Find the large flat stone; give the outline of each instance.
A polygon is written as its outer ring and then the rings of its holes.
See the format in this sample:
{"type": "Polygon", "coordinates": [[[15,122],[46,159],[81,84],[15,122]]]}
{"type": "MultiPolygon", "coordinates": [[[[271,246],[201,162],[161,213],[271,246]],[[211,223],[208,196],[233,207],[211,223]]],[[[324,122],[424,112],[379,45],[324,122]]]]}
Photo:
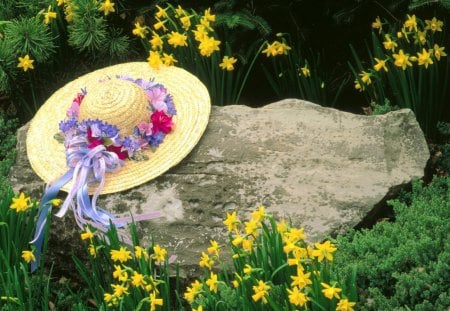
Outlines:
{"type": "MultiPolygon", "coordinates": [[[[304,227],[310,241],[321,240],[325,235],[343,232],[359,224],[386,196],[413,179],[422,177],[430,153],[422,132],[411,110],[404,109],[379,116],[357,115],[319,106],[302,100],[288,99],[259,108],[251,108],[244,106],[213,107],[209,125],[200,142],[187,158],[159,178],[127,191],[103,196],[98,205],[118,214],[141,213],[147,211],[160,211],[164,216],[154,221],[140,222],[139,227],[141,236],[148,241],[152,235],[155,241],[168,248],[170,253],[177,255],[187,273],[192,272],[211,238],[224,242],[227,238],[222,222],[227,212],[238,210],[238,214],[244,219],[258,204],[264,204],[269,212],[290,218],[295,225],[304,227]]],[[[17,163],[12,170],[11,177],[15,189],[39,196],[42,192],[43,184],[31,169],[26,158],[25,141],[26,126],[19,131],[18,156],[17,163]]],[[[79,238],[79,230],[71,218],[53,218],[51,242],[56,256],[79,250],[83,246],[79,238]]]]}

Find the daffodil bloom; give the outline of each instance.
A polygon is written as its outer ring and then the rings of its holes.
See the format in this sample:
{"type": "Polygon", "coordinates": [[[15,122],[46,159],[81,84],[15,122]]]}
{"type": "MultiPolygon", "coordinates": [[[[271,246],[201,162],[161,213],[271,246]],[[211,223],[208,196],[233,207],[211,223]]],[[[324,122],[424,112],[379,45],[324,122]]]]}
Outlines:
{"type": "Polygon", "coordinates": [[[132,31],[133,34],[141,38],[145,38],[146,34],[148,33],[147,26],[142,26],[138,21],[136,24],[135,22],[135,27],[132,31]]]}
{"type": "Polygon", "coordinates": [[[217,241],[213,240],[210,240],[210,242],[211,246],[207,248],[208,253],[211,254],[216,254],[214,255],[219,256],[219,251],[220,247],[217,241]]]}
{"type": "Polygon", "coordinates": [[[156,306],[162,306],[163,304],[163,299],[159,298],[156,298],[156,292],[154,292],[150,294],[150,311],[154,311],[156,310],[156,306]]]}
{"type": "Polygon", "coordinates": [[[410,31],[417,31],[417,24],[416,17],[415,15],[409,16],[411,15],[407,14],[407,19],[404,23],[404,27],[408,29],[410,31]]]}
{"type": "Polygon", "coordinates": [[[194,36],[195,40],[199,42],[203,41],[207,36],[208,38],[208,32],[204,25],[199,24],[197,25],[196,26],[196,30],[192,30],[192,31],[194,34],[194,36]]]}
{"type": "Polygon", "coordinates": [[[384,47],[386,50],[390,50],[390,51],[394,52],[396,47],[398,46],[398,44],[390,38],[389,34],[386,34],[385,37],[386,41],[383,42],[384,47]]]}
{"type": "Polygon", "coordinates": [[[111,13],[115,12],[114,5],[115,7],[115,3],[110,2],[110,0],[105,0],[101,5],[99,9],[99,11],[103,11],[105,16],[109,15],[109,13],[111,13]]]}
{"type": "Polygon", "coordinates": [[[431,30],[433,33],[437,31],[440,32],[442,31],[443,23],[442,21],[436,19],[436,17],[434,17],[430,20],[425,20],[426,25],[425,30],[431,30]]]}
{"type": "Polygon", "coordinates": [[[158,69],[161,64],[162,66],[162,61],[161,57],[159,53],[155,51],[150,51],[149,54],[149,58],[148,56],[147,60],[151,68],[158,69]]]}
{"type": "Polygon", "coordinates": [[[253,288],[254,294],[252,295],[252,299],[256,302],[260,300],[262,300],[263,304],[265,304],[268,302],[266,296],[267,296],[270,289],[270,286],[265,283],[264,281],[260,280],[259,279],[258,283],[259,284],[252,287],[253,288]]]}
{"type": "Polygon", "coordinates": [[[278,55],[287,55],[289,50],[291,50],[291,46],[290,48],[286,43],[283,42],[278,45],[277,50],[278,55]]]}
{"type": "Polygon", "coordinates": [[[250,236],[249,238],[245,239],[242,240],[242,248],[244,251],[251,252],[253,247],[253,238],[250,236]]]}
{"type": "Polygon", "coordinates": [[[108,305],[109,306],[113,306],[117,304],[117,297],[116,297],[112,294],[108,293],[104,293],[104,300],[108,305]]]}
{"type": "Polygon", "coordinates": [[[254,219],[259,222],[263,221],[265,216],[265,207],[262,205],[260,205],[252,214],[251,218],[254,219]]]}
{"type": "Polygon", "coordinates": [[[180,17],[184,15],[187,15],[186,11],[185,11],[179,4],[175,10],[175,17],[179,18],[180,17]]]}
{"type": "Polygon", "coordinates": [[[373,23],[372,21],[372,28],[374,29],[378,29],[379,31],[379,33],[381,33],[382,27],[382,23],[379,17],[377,17],[373,23]]]}
{"type": "Polygon", "coordinates": [[[62,201],[61,199],[55,199],[51,200],[51,202],[52,206],[57,207],[61,205],[62,201]]]}
{"type": "Polygon", "coordinates": [[[112,284],[111,286],[113,289],[113,296],[119,298],[123,295],[125,294],[125,295],[129,294],[127,290],[128,290],[128,287],[126,287],[120,284],[112,284]]]}
{"type": "Polygon", "coordinates": [[[287,261],[288,265],[291,266],[298,265],[296,266],[301,266],[303,261],[308,258],[308,254],[306,248],[300,247],[293,249],[292,253],[294,257],[292,258],[288,258],[287,261]]]}
{"type": "Polygon", "coordinates": [[[167,8],[165,9],[162,8],[158,5],[156,5],[156,7],[158,10],[155,15],[156,17],[161,19],[162,18],[167,18],[168,16],[166,12],[167,8]]]}
{"type": "Polygon", "coordinates": [[[320,262],[325,258],[329,261],[332,261],[333,259],[332,253],[336,251],[337,250],[334,246],[330,241],[326,241],[323,243],[317,243],[313,244],[315,245],[316,249],[313,250],[313,256],[318,258],[319,263],[320,262]]]}
{"type": "Polygon", "coordinates": [[[207,20],[213,22],[216,20],[216,16],[210,12],[210,8],[206,9],[205,9],[203,17],[207,20]]]}
{"type": "Polygon", "coordinates": [[[154,50],[162,50],[163,48],[163,41],[161,37],[157,33],[153,32],[152,33],[152,37],[149,41],[151,45],[151,49],[154,50]]]}
{"type": "Polygon", "coordinates": [[[26,251],[22,251],[21,257],[25,260],[25,262],[29,263],[31,262],[35,262],[36,260],[35,256],[34,255],[33,251],[24,250],[26,251]]]}
{"type": "Polygon", "coordinates": [[[306,286],[312,284],[312,282],[310,279],[311,272],[305,273],[303,272],[302,268],[297,268],[297,275],[293,276],[291,276],[292,281],[293,280],[291,284],[292,287],[297,286],[302,289],[308,287],[306,286]]]}
{"type": "Polygon", "coordinates": [[[367,71],[362,71],[359,75],[361,79],[362,82],[367,85],[370,85],[372,82],[371,78],[370,73],[366,72],[367,71]]]}
{"type": "Polygon", "coordinates": [[[175,31],[173,31],[169,34],[168,35],[168,40],[167,42],[174,47],[181,46],[187,46],[187,36],[175,31]]]}
{"type": "Polygon", "coordinates": [[[445,47],[439,47],[439,45],[438,44],[434,44],[433,51],[434,49],[434,55],[439,62],[440,60],[441,59],[439,58],[444,57],[448,55],[444,52],[445,47]]]}
{"type": "Polygon", "coordinates": [[[245,264],[243,271],[245,275],[249,275],[251,274],[253,270],[251,266],[249,264],[245,264]]]}
{"type": "Polygon", "coordinates": [[[131,278],[131,283],[136,287],[140,287],[144,288],[145,284],[146,286],[146,281],[144,280],[144,276],[136,271],[133,271],[133,276],[131,278]]]}
{"type": "Polygon", "coordinates": [[[200,43],[199,46],[200,54],[203,56],[209,57],[214,51],[220,51],[219,46],[221,42],[222,41],[216,40],[215,39],[215,38],[206,36],[200,43]]]}
{"type": "Polygon", "coordinates": [[[340,299],[336,307],[336,311],[354,311],[353,307],[357,303],[348,301],[348,299],[340,299]]]}
{"type": "Polygon", "coordinates": [[[234,274],[235,276],[234,281],[233,279],[232,283],[235,288],[239,287],[239,286],[242,282],[242,278],[239,274],[235,272],[234,274]]]}
{"type": "Polygon", "coordinates": [[[354,83],[354,88],[359,91],[361,92],[363,89],[361,86],[361,85],[358,80],[355,80],[354,83]]]}
{"type": "Polygon", "coordinates": [[[183,29],[187,31],[187,29],[188,31],[191,25],[190,16],[186,16],[188,15],[180,17],[180,21],[183,29]]]}
{"type": "Polygon", "coordinates": [[[47,11],[48,12],[44,13],[44,23],[48,25],[51,21],[52,19],[56,19],[57,15],[56,12],[51,11],[51,6],[49,6],[47,11]]]}
{"type": "Polygon", "coordinates": [[[258,228],[261,226],[259,222],[256,220],[252,218],[250,221],[244,223],[245,229],[246,234],[251,235],[252,235],[255,237],[259,236],[258,235],[258,228]]]}
{"type": "Polygon", "coordinates": [[[214,265],[214,261],[209,255],[204,252],[202,252],[201,260],[199,262],[199,266],[201,267],[205,267],[211,270],[213,265],[214,265]]]}
{"type": "Polygon", "coordinates": [[[167,254],[167,250],[163,248],[161,248],[159,244],[156,244],[153,248],[153,253],[151,257],[153,259],[154,259],[157,264],[162,263],[164,262],[167,254]]]}
{"type": "Polygon", "coordinates": [[[28,69],[34,69],[33,63],[34,61],[32,58],[31,60],[28,54],[23,57],[19,57],[19,63],[17,67],[20,68],[22,68],[25,73],[28,69]]]}
{"type": "Polygon", "coordinates": [[[168,29],[165,26],[165,24],[167,21],[168,20],[162,21],[158,19],[157,20],[157,21],[153,26],[155,30],[157,30],[162,29],[165,33],[168,29]]]}
{"type": "Polygon", "coordinates": [[[64,6],[65,20],[68,22],[72,22],[74,17],[73,8],[73,4],[70,2],[64,2],[67,4],[64,6]]]}
{"type": "Polygon", "coordinates": [[[196,308],[191,309],[194,311],[203,311],[203,306],[201,305],[199,305],[198,308],[194,309],[196,308]]]}
{"type": "Polygon", "coordinates": [[[95,235],[91,232],[89,227],[87,225],[85,232],[81,233],[81,239],[84,240],[88,240],[86,239],[92,240],[92,239],[94,236],[95,235]]]}
{"type": "Polygon", "coordinates": [[[173,56],[172,54],[168,55],[170,54],[163,53],[163,57],[162,55],[161,59],[164,65],[169,66],[173,66],[177,61],[173,56]]]}
{"type": "Polygon", "coordinates": [[[383,69],[386,73],[388,70],[388,68],[386,66],[386,60],[382,60],[377,58],[374,58],[376,62],[376,63],[373,68],[374,68],[374,70],[378,72],[379,71],[383,69]]]}
{"type": "Polygon", "coordinates": [[[219,65],[219,67],[223,69],[223,70],[232,71],[234,70],[234,65],[237,61],[237,59],[233,57],[224,56],[224,57],[222,61],[219,65]]]}
{"type": "Polygon", "coordinates": [[[294,287],[293,289],[287,289],[289,300],[290,303],[296,306],[304,307],[308,301],[309,299],[306,295],[306,294],[300,291],[298,287],[294,287]]]}
{"type": "Polygon", "coordinates": [[[277,231],[281,233],[287,232],[288,228],[288,224],[287,226],[286,221],[284,218],[279,222],[277,224],[277,231]]]}
{"type": "Polygon", "coordinates": [[[232,244],[237,247],[238,246],[242,244],[244,239],[244,237],[240,235],[236,235],[232,241],[232,244]]]}
{"type": "Polygon", "coordinates": [[[321,285],[324,289],[323,288],[322,292],[326,298],[330,299],[330,300],[334,298],[332,297],[339,299],[339,292],[343,291],[339,288],[334,287],[322,282],[321,285]]]}
{"type": "Polygon", "coordinates": [[[222,222],[227,226],[228,232],[235,231],[237,230],[237,224],[239,223],[239,219],[238,221],[237,216],[236,211],[233,211],[230,215],[227,211],[227,215],[225,221],[222,222]]]}
{"type": "Polygon", "coordinates": [[[135,246],[134,249],[135,258],[137,259],[141,259],[143,256],[146,260],[148,258],[148,254],[146,252],[143,248],[139,246],[135,246]]]}
{"type": "Polygon", "coordinates": [[[17,212],[19,212],[26,211],[31,203],[31,201],[29,197],[25,197],[25,193],[21,192],[18,198],[12,198],[12,202],[14,202],[9,207],[17,212]]]}
{"type": "Polygon", "coordinates": [[[404,70],[406,70],[407,66],[412,66],[412,64],[409,60],[409,54],[404,54],[403,50],[401,48],[398,54],[393,54],[394,60],[395,58],[394,64],[399,67],[400,67],[404,70]]]}
{"type": "Polygon", "coordinates": [[[64,4],[65,2],[65,0],[57,0],[57,6],[60,6],[64,4]]]}
{"type": "Polygon", "coordinates": [[[128,274],[126,270],[122,270],[122,267],[119,265],[114,265],[115,270],[113,272],[113,278],[117,279],[120,281],[124,282],[128,280],[128,274]]]}
{"type": "Polygon", "coordinates": [[[127,261],[132,258],[131,256],[131,252],[129,251],[125,248],[121,246],[119,250],[112,250],[110,251],[111,259],[114,261],[119,261],[122,263],[126,262],[127,261]]]}
{"type": "Polygon", "coordinates": [[[267,43],[267,48],[262,51],[262,53],[265,53],[267,57],[273,57],[278,55],[278,48],[281,43],[282,42],[276,41],[275,40],[272,44],[267,43]]]}
{"type": "Polygon", "coordinates": [[[426,42],[427,41],[426,36],[426,31],[422,31],[424,32],[418,30],[415,35],[415,44],[419,44],[424,45],[426,42]]]}
{"type": "Polygon", "coordinates": [[[207,279],[205,283],[209,288],[209,290],[215,293],[217,293],[218,289],[218,276],[212,272],[211,273],[209,279],[207,279]]]}
{"type": "Polygon", "coordinates": [[[300,70],[304,77],[309,77],[311,76],[310,71],[310,70],[306,64],[305,66],[300,68],[300,70]]]}
{"type": "Polygon", "coordinates": [[[197,280],[190,284],[192,285],[189,287],[187,287],[186,291],[184,294],[184,298],[190,303],[192,303],[197,295],[198,295],[203,288],[203,284],[201,283],[197,280]]]}
{"type": "Polygon", "coordinates": [[[297,228],[292,228],[287,232],[286,232],[284,236],[286,240],[287,241],[291,241],[289,242],[295,243],[301,240],[305,240],[306,239],[306,235],[304,233],[304,228],[296,229],[297,228]]]}
{"type": "Polygon", "coordinates": [[[91,243],[89,246],[89,254],[94,258],[96,258],[97,252],[95,245],[91,243]]]}
{"type": "Polygon", "coordinates": [[[431,54],[433,50],[429,50],[431,51],[429,52],[424,48],[423,47],[422,53],[418,52],[417,51],[418,58],[417,56],[418,61],[418,65],[424,65],[426,69],[427,67],[428,69],[428,65],[432,65],[433,63],[432,59],[431,58],[431,54]]]}

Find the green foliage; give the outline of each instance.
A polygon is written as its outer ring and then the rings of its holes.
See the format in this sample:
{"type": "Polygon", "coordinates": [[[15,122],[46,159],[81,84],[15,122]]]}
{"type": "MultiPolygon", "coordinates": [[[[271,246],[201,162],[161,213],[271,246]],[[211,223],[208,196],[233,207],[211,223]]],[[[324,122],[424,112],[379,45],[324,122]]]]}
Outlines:
{"type": "Polygon", "coordinates": [[[14,82],[16,79],[17,74],[16,65],[17,67],[15,55],[13,48],[11,44],[8,40],[0,40],[0,91],[4,94],[11,94],[14,87],[14,82]]]}
{"type": "Polygon", "coordinates": [[[442,177],[436,177],[428,187],[422,187],[419,181],[414,183],[412,193],[404,194],[401,199],[389,202],[394,208],[396,217],[395,222],[379,222],[371,230],[354,231],[337,239],[337,244],[340,250],[335,259],[335,267],[339,269],[341,275],[348,275],[353,267],[357,269],[357,283],[362,310],[448,310],[450,303],[450,269],[449,253],[450,247],[450,179],[442,177]]]}
{"type": "Polygon", "coordinates": [[[448,174],[450,171],[450,123],[439,122],[437,127],[439,132],[442,137],[443,135],[443,143],[440,145],[441,153],[437,164],[439,168],[447,172],[448,174]]]}
{"type": "Polygon", "coordinates": [[[0,111],[0,177],[8,175],[9,171],[15,160],[16,152],[16,131],[18,124],[18,120],[7,115],[7,113],[0,111]]]}
{"type": "Polygon", "coordinates": [[[424,7],[433,5],[437,4],[448,10],[450,10],[450,0],[412,0],[410,4],[409,3],[409,8],[410,10],[414,10],[419,9],[424,7]]]}

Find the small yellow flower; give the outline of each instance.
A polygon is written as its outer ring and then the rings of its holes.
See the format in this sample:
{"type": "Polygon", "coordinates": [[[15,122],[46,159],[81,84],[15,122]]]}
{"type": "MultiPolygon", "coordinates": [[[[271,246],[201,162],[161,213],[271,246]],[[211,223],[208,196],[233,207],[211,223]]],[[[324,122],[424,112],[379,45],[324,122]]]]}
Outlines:
{"type": "Polygon", "coordinates": [[[422,53],[418,52],[417,51],[418,58],[417,56],[418,64],[419,65],[424,65],[426,69],[427,67],[428,69],[428,65],[432,65],[433,63],[432,59],[431,58],[431,54],[433,50],[429,50],[431,51],[429,52],[424,48],[423,47],[422,53]]]}
{"type": "Polygon", "coordinates": [[[374,58],[376,62],[376,63],[373,68],[378,72],[379,71],[383,69],[386,73],[388,70],[388,68],[386,66],[386,60],[382,60],[377,58],[374,58]]]}
{"type": "Polygon", "coordinates": [[[253,270],[251,266],[249,264],[245,264],[245,266],[243,270],[243,271],[245,275],[249,275],[251,274],[253,270]]]}
{"type": "Polygon", "coordinates": [[[55,199],[51,200],[51,202],[52,206],[57,207],[59,207],[61,205],[62,201],[61,199],[55,199]]]}
{"type": "Polygon", "coordinates": [[[204,38],[203,39],[199,45],[200,54],[203,56],[208,57],[215,51],[219,51],[220,50],[219,46],[221,42],[222,41],[217,40],[216,41],[214,37],[210,37],[208,36],[204,38]]]}
{"type": "Polygon", "coordinates": [[[303,267],[302,269],[300,265],[297,269],[297,275],[295,276],[291,276],[292,281],[293,280],[291,284],[292,287],[297,286],[302,289],[308,287],[306,286],[312,284],[312,282],[310,279],[311,272],[305,273],[303,271],[303,267]]]}
{"type": "Polygon", "coordinates": [[[91,232],[89,227],[87,225],[85,232],[81,233],[81,239],[84,240],[88,240],[86,239],[92,240],[92,239],[94,236],[95,235],[91,232]]]}
{"type": "Polygon", "coordinates": [[[164,65],[168,66],[172,66],[176,63],[178,62],[173,56],[172,54],[168,55],[170,54],[163,53],[163,57],[162,55],[161,59],[164,65]]]}
{"type": "Polygon", "coordinates": [[[361,91],[359,92],[363,91],[363,87],[362,89],[361,85],[358,80],[355,80],[354,83],[354,88],[359,91],[361,91]]]}
{"type": "Polygon", "coordinates": [[[242,244],[244,240],[244,237],[240,235],[236,235],[232,241],[232,244],[237,247],[238,246],[242,244]]]}
{"type": "Polygon", "coordinates": [[[222,61],[219,65],[219,67],[223,69],[223,70],[232,71],[234,70],[234,65],[237,61],[237,59],[233,57],[224,56],[224,57],[222,61]]]}
{"type": "Polygon", "coordinates": [[[44,23],[48,25],[51,21],[52,19],[56,19],[57,15],[56,12],[51,11],[51,6],[49,6],[47,11],[48,12],[44,13],[44,23]]]}
{"type": "Polygon", "coordinates": [[[153,26],[155,30],[163,29],[161,30],[165,32],[168,30],[165,26],[165,24],[167,21],[168,20],[162,21],[158,19],[157,20],[157,24],[156,22],[153,26]]]}
{"type": "Polygon", "coordinates": [[[203,19],[204,18],[209,21],[214,22],[216,18],[216,16],[210,12],[210,8],[209,8],[204,11],[203,19]]]}
{"type": "Polygon", "coordinates": [[[288,228],[288,224],[287,226],[286,221],[284,218],[278,223],[277,224],[277,228],[278,232],[282,233],[287,232],[288,228]]]}
{"type": "Polygon", "coordinates": [[[26,211],[30,205],[31,203],[31,201],[29,197],[25,197],[25,193],[21,192],[18,198],[12,198],[13,203],[10,206],[10,208],[15,210],[18,214],[18,212],[26,211]]]}
{"type": "Polygon", "coordinates": [[[306,76],[306,78],[311,76],[310,70],[306,64],[305,66],[300,68],[301,73],[305,78],[306,76]]]}
{"type": "Polygon", "coordinates": [[[23,68],[24,73],[25,72],[29,69],[34,69],[33,63],[34,61],[32,58],[31,60],[28,54],[23,57],[19,57],[19,63],[17,67],[19,68],[23,68]]]}
{"type": "Polygon", "coordinates": [[[159,52],[151,51],[149,53],[149,58],[148,56],[147,60],[151,68],[158,69],[162,64],[162,60],[160,55],[159,52]]]}
{"type": "Polygon", "coordinates": [[[111,286],[113,289],[113,296],[119,298],[123,295],[125,294],[125,295],[129,294],[127,290],[129,288],[119,284],[112,284],[111,286]]]}
{"type": "Polygon", "coordinates": [[[196,41],[201,42],[206,38],[208,37],[208,32],[204,25],[199,24],[197,25],[196,26],[196,30],[192,30],[193,34],[194,32],[194,37],[196,41]]]}
{"type": "Polygon", "coordinates": [[[379,31],[379,33],[381,33],[382,27],[382,23],[379,17],[376,17],[375,21],[373,22],[372,23],[372,28],[374,29],[378,29],[379,31]]]}
{"type": "Polygon", "coordinates": [[[113,278],[117,279],[122,282],[126,282],[128,279],[128,274],[126,270],[122,270],[122,267],[119,265],[114,265],[115,270],[113,272],[113,278]]]}
{"type": "Polygon", "coordinates": [[[203,306],[201,305],[199,305],[198,308],[194,309],[196,308],[191,309],[194,311],[203,311],[203,306]]]}
{"type": "Polygon", "coordinates": [[[29,263],[33,261],[34,263],[36,260],[36,259],[34,255],[33,251],[32,251],[24,250],[26,251],[22,251],[22,255],[21,256],[25,261],[25,262],[29,263]]]}
{"type": "Polygon", "coordinates": [[[186,291],[184,294],[184,298],[190,303],[192,303],[198,294],[203,288],[203,284],[201,283],[197,280],[190,284],[192,285],[189,287],[187,287],[186,291]]]}
{"type": "Polygon", "coordinates": [[[242,248],[244,251],[251,252],[253,247],[253,238],[250,236],[249,238],[245,239],[242,240],[242,248]]]}
{"type": "Polygon", "coordinates": [[[434,45],[433,49],[434,51],[434,55],[439,62],[440,60],[441,59],[439,58],[444,57],[448,55],[444,52],[445,47],[439,47],[439,45],[435,44],[434,45]]]}
{"type": "Polygon", "coordinates": [[[141,38],[145,38],[146,34],[148,33],[147,26],[142,26],[139,21],[135,23],[135,27],[132,31],[133,34],[141,38]]]}
{"type": "Polygon", "coordinates": [[[362,71],[359,75],[361,79],[362,82],[367,85],[370,85],[372,82],[371,78],[370,73],[366,72],[367,71],[362,71]]]}
{"type": "Polygon", "coordinates": [[[265,53],[267,57],[273,57],[278,55],[278,48],[281,43],[282,42],[276,41],[275,41],[270,44],[268,42],[267,45],[266,49],[263,50],[262,53],[265,53]]]}
{"type": "Polygon", "coordinates": [[[418,44],[425,45],[426,41],[427,43],[426,35],[426,31],[422,31],[424,32],[418,30],[415,35],[415,44],[418,44]]]}
{"type": "Polygon", "coordinates": [[[258,235],[258,229],[261,225],[260,222],[259,222],[253,218],[251,218],[250,221],[244,223],[245,229],[245,233],[249,235],[253,235],[255,237],[259,236],[258,235]]]}
{"type": "Polygon", "coordinates": [[[260,222],[264,220],[265,214],[265,207],[262,205],[260,205],[252,214],[251,218],[255,220],[256,221],[260,222]]]}
{"type": "Polygon", "coordinates": [[[442,21],[436,19],[436,17],[433,17],[432,20],[425,20],[426,25],[425,30],[431,30],[433,33],[437,31],[440,32],[442,31],[443,23],[442,21]]]}
{"type": "Polygon", "coordinates": [[[404,28],[407,28],[409,32],[410,31],[417,31],[417,24],[416,17],[415,15],[409,16],[411,15],[407,14],[407,19],[404,24],[404,28]]]}
{"type": "Polygon", "coordinates": [[[168,40],[167,42],[174,47],[181,46],[187,46],[187,36],[175,31],[173,31],[169,34],[168,35],[168,40]]]}
{"type": "Polygon", "coordinates": [[[143,256],[146,260],[148,258],[148,254],[147,253],[143,248],[139,246],[135,246],[134,249],[135,258],[137,259],[141,259],[143,256]]]}
{"type": "Polygon", "coordinates": [[[288,289],[287,290],[287,291],[289,295],[289,302],[296,306],[304,307],[308,301],[309,299],[306,294],[300,291],[298,287],[294,287],[292,290],[288,289]]]}
{"type": "Polygon", "coordinates": [[[237,216],[236,211],[233,211],[230,215],[227,211],[227,216],[224,222],[223,220],[223,223],[227,226],[228,232],[235,231],[237,230],[237,226],[239,222],[239,221],[237,218],[237,216]]]}
{"type": "Polygon", "coordinates": [[[336,307],[336,311],[352,311],[354,310],[353,307],[356,303],[354,302],[349,302],[348,299],[340,299],[336,307]]]}
{"type": "Polygon", "coordinates": [[[105,0],[101,5],[99,9],[99,11],[103,11],[105,16],[109,15],[109,13],[111,13],[115,12],[114,5],[115,7],[115,3],[110,2],[110,0],[105,0]]]}
{"type": "Polygon", "coordinates": [[[337,250],[334,246],[330,241],[326,241],[323,243],[317,243],[313,244],[315,245],[316,249],[313,250],[312,255],[315,257],[317,257],[319,262],[321,262],[325,257],[328,261],[332,261],[333,259],[332,253],[336,251],[337,250]]]}
{"type": "Polygon", "coordinates": [[[401,49],[400,49],[398,54],[393,54],[394,60],[395,58],[394,64],[399,67],[400,67],[404,70],[406,70],[407,66],[412,66],[412,64],[409,60],[409,54],[404,54],[403,50],[401,49]]]}
{"type": "Polygon", "coordinates": [[[190,16],[186,16],[188,15],[180,17],[180,21],[183,29],[187,31],[188,31],[191,25],[190,16]]]}
{"type": "Polygon", "coordinates": [[[166,12],[167,8],[165,9],[162,8],[158,5],[156,5],[156,7],[158,10],[155,15],[156,17],[161,19],[162,18],[167,18],[168,16],[166,12]]]}
{"type": "Polygon", "coordinates": [[[213,259],[209,257],[209,255],[204,252],[202,252],[201,260],[199,262],[199,266],[201,267],[205,267],[211,270],[213,265],[214,265],[214,261],[213,259]]]}
{"type": "Polygon", "coordinates": [[[153,253],[151,257],[153,259],[154,259],[157,264],[162,263],[164,262],[167,254],[167,250],[163,248],[161,248],[159,244],[156,244],[153,248],[153,253]]]}
{"type": "Polygon", "coordinates": [[[144,276],[141,274],[135,271],[133,271],[133,276],[131,278],[131,283],[136,287],[140,287],[144,288],[145,284],[146,286],[146,281],[144,280],[144,276]]]}
{"type": "Polygon", "coordinates": [[[211,272],[209,280],[208,278],[205,283],[209,286],[209,290],[215,293],[217,293],[218,289],[218,278],[216,274],[213,273],[215,272],[211,272]]]}
{"type": "Polygon", "coordinates": [[[219,251],[220,247],[217,241],[213,240],[210,240],[210,242],[211,246],[207,248],[208,253],[211,254],[216,254],[214,255],[219,256],[219,251]]]}
{"type": "Polygon", "coordinates": [[[94,244],[91,243],[89,246],[89,254],[94,258],[96,258],[97,253],[97,249],[95,248],[94,244]]]}
{"type": "Polygon", "coordinates": [[[235,288],[239,287],[239,286],[242,282],[242,277],[238,274],[235,272],[234,274],[235,276],[234,281],[233,279],[232,283],[235,288]]]}
{"type": "Polygon", "coordinates": [[[156,310],[156,306],[162,306],[163,304],[163,299],[159,298],[156,298],[156,292],[154,292],[150,294],[150,311],[154,311],[156,310]]]}
{"type": "Polygon", "coordinates": [[[57,0],[57,6],[59,6],[63,5],[66,1],[67,0],[57,0]]]}
{"type": "Polygon", "coordinates": [[[383,42],[384,48],[393,52],[395,51],[395,48],[399,45],[396,42],[391,39],[389,34],[386,34],[385,37],[386,41],[383,42]]]}
{"type": "Polygon", "coordinates": [[[338,299],[340,298],[339,296],[339,292],[343,291],[339,288],[334,287],[322,282],[321,284],[324,289],[322,291],[325,297],[331,300],[334,297],[338,299]]]}
{"type": "Polygon", "coordinates": [[[263,304],[265,304],[268,302],[266,296],[267,296],[270,289],[270,286],[265,283],[264,281],[260,280],[259,280],[257,286],[253,286],[254,295],[253,293],[252,298],[255,302],[262,300],[263,304]]]}
{"type": "Polygon", "coordinates": [[[132,258],[131,256],[131,252],[129,251],[125,248],[121,246],[119,250],[112,250],[110,251],[111,259],[114,261],[119,261],[122,263],[126,262],[127,260],[132,258]]]}
{"type": "Polygon", "coordinates": [[[179,18],[180,17],[184,15],[187,15],[186,11],[185,11],[179,4],[175,10],[175,17],[179,18]]]}
{"type": "Polygon", "coordinates": [[[152,37],[149,41],[151,45],[151,49],[154,50],[162,50],[163,48],[163,43],[164,43],[161,37],[157,33],[153,32],[152,33],[152,37]]]}

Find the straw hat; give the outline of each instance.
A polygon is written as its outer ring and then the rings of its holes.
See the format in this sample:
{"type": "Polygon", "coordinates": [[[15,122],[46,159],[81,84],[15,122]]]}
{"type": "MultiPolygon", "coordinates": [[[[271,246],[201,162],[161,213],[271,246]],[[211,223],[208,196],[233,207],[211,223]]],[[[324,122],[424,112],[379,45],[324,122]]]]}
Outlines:
{"type": "MultiPolygon", "coordinates": [[[[79,121],[86,119],[99,119],[117,126],[121,135],[130,135],[135,127],[148,115],[148,101],[144,91],[135,84],[125,80],[115,79],[116,76],[128,76],[134,79],[152,80],[164,86],[172,97],[176,112],[173,118],[174,127],[157,148],[147,148],[142,151],[149,159],[142,161],[126,159],[120,169],[106,174],[105,183],[101,191],[102,194],[117,192],[131,188],[146,182],[162,174],[185,158],[198,142],[206,128],[210,112],[210,100],[207,88],[194,76],[181,68],[162,66],[159,70],[151,69],[146,62],[135,62],[116,65],[97,70],[82,76],[60,88],[42,106],[31,121],[26,142],[28,157],[34,171],[46,182],[53,182],[67,172],[66,149],[63,143],[57,141],[54,137],[59,131],[59,123],[66,118],[66,114],[78,92],[83,88],[88,89],[78,116],[79,121]],[[99,83],[105,80],[109,83],[99,83]]],[[[72,185],[70,181],[60,189],[69,192],[72,185]]],[[[89,194],[94,193],[95,184],[89,186],[89,194]]]]}

